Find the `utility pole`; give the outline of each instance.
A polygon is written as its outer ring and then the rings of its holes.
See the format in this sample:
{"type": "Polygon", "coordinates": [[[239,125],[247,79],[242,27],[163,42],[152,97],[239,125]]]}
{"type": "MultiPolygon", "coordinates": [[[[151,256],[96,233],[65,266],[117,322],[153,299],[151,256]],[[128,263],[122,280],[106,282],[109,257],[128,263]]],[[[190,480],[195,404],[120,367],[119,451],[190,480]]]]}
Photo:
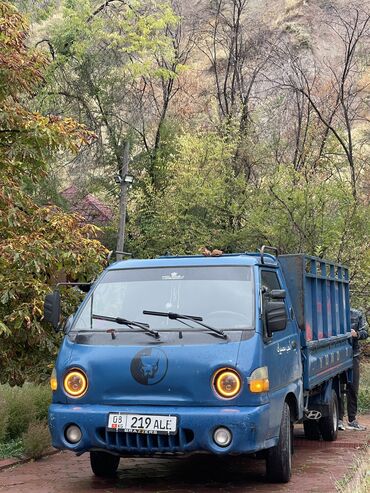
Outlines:
{"type": "MultiPolygon", "coordinates": [[[[119,215],[119,223],[117,243],[117,252],[123,252],[125,237],[126,220],[127,200],[127,194],[129,183],[126,179],[128,173],[129,159],[130,147],[130,143],[129,138],[127,138],[124,145],[123,149],[122,158],[122,162],[119,175],[120,177],[120,192],[119,215]]],[[[117,260],[122,260],[123,257],[122,254],[117,253],[117,260]]]]}

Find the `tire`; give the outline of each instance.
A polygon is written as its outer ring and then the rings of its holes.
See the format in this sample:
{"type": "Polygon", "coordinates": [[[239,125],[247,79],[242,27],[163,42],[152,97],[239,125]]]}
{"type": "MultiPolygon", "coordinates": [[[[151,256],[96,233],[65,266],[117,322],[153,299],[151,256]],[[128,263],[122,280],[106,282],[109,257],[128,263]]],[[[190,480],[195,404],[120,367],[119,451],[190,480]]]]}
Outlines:
{"type": "Polygon", "coordinates": [[[303,424],[305,436],[308,440],[320,440],[321,435],[320,432],[319,424],[317,420],[306,420],[302,422],[304,423],[303,424]]]}
{"type": "Polygon", "coordinates": [[[110,477],[114,476],[117,470],[119,464],[120,458],[119,456],[113,455],[106,452],[96,451],[90,451],[90,460],[91,468],[94,474],[99,477],[110,477]]]}
{"type": "Polygon", "coordinates": [[[326,441],[334,441],[337,439],[338,429],[338,400],[336,392],[333,389],[331,399],[329,406],[329,415],[321,418],[319,421],[319,426],[323,440],[326,441]]]}
{"type": "Polygon", "coordinates": [[[289,481],[291,477],[292,455],[292,428],[290,416],[290,408],[286,401],[284,404],[280,428],[278,444],[267,451],[266,464],[266,472],[267,478],[270,482],[279,483],[285,483],[289,481]]]}

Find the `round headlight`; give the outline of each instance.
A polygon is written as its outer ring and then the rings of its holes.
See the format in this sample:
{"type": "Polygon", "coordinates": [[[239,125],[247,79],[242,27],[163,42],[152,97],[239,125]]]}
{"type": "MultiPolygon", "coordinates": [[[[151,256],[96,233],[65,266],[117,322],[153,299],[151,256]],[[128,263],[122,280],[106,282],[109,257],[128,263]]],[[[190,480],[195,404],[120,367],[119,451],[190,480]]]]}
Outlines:
{"type": "Polygon", "coordinates": [[[88,385],[87,378],[83,371],[78,369],[73,369],[66,374],[64,378],[64,388],[67,394],[71,397],[78,398],[85,394],[88,385]]]}
{"type": "Polygon", "coordinates": [[[231,369],[221,369],[216,372],[214,376],[213,383],[215,389],[218,395],[224,398],[233,398],[238,395],[241,388],[241,381],[240,377],[236,371],[231,369]]]}

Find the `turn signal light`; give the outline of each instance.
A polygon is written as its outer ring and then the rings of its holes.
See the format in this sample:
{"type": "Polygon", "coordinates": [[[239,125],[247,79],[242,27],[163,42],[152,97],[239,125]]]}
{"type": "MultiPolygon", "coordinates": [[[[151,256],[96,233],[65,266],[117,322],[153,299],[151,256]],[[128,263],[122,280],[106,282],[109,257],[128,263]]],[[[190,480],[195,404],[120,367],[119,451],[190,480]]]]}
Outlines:
{"type": "Polygon", "coordinates": [[[236,397],[240,391],[241,387],[241,381],[240,377],[236,371],[232,369],[224,368],[216,372],[213,379],[213,384],[216,391],[218,395],[222,397],[227,399],[236,397]]]}
{"type": "Polygon", "coordinates": [[[77,398],[82,396],[86,393],[88,385],[87,378],[83,371],[79,369],[72,369],[65,375],[63,383],[64,384],[64,388],[67,394],[71,397],[77,398]]]}
{"type": "Polygon", "coordinates": [[[58,384],[57,383],[57,376],[55,368],[53,368],[52,373],[50,379],[50,386],[52,391],[56,391],[57,389],[58,384]]]}
{"type": "Polygon", "coordinates": [[[265,366],[254,370],[248,380],[250,391],[254,393],[260,393],[269,391],[269,387],[268,368],[265,366]]]}

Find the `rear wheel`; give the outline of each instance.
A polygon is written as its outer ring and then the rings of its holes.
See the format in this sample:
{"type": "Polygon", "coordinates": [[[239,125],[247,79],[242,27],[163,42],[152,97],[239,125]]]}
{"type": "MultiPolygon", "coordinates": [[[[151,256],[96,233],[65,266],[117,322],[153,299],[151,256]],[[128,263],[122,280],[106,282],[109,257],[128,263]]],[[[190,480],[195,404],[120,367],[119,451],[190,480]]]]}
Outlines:
{"type": "Polygon", "coordinates": [[[333,389],[331,399],[329,406],[329,415],[321,418],[319,421],[319,426],[323,440],[328,441],[334,441],[337,439],[338,429],[338,400],[336,392],[333,389]]]}
{"type": "Polygon", "coordinates": [[[305,420],[303,423],[304,430],[305,436],[308,440],[320,440],[320,433],[319,424],[317,420],[305,420]]]}
{"type": "Polygon", "coordinates": [[[292,428],[290,416],[290,408],[286,401],[284,404],[280,429],[278,444],[267,451],[266,464],[266,473],[269,481],[279,483],[284,483],[289,481],[291,476],[292,450],[292,428]]]}
{"type": "Polygon", "coordinates": [[[98,451],[90,451],[90,462],[92,470],[95,475],[99,477],[110,477],[114,476],[117,470],[119,464],[120,458],[119,456],[113,455],[106,452],[98,451]]]}

